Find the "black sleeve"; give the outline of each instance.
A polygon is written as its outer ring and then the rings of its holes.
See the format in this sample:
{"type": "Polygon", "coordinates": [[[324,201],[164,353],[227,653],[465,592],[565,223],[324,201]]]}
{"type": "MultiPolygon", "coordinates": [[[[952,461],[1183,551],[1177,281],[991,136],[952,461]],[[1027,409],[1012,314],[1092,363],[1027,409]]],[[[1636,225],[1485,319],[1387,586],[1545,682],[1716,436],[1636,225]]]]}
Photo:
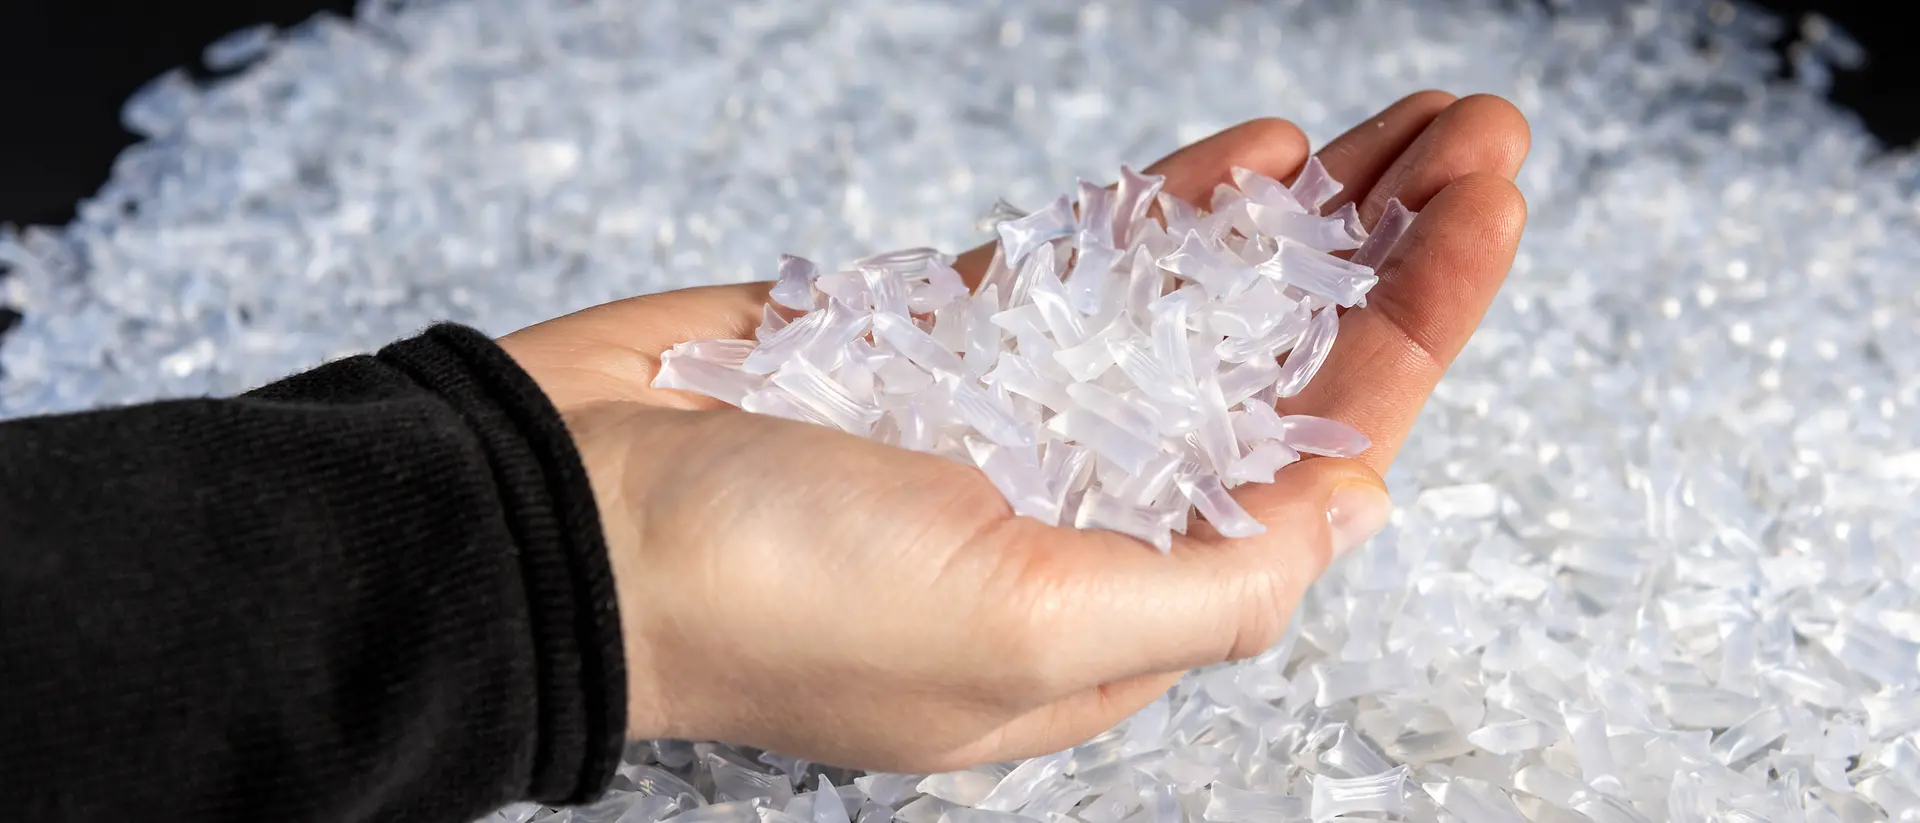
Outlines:
{"type": "Polygon", "coordinates": [[[215,821],[464,823],[512,801],[581,802],[601,792],[613,775],[625,730],[625,673],[610,567],[588,481],[562,420],[535,385],[494,342],[467,328],[443,325],[372,355],[338,361],[234,399],[190,400],[0,423],[0,792],[11,818],[50,821],[215,821]]]}

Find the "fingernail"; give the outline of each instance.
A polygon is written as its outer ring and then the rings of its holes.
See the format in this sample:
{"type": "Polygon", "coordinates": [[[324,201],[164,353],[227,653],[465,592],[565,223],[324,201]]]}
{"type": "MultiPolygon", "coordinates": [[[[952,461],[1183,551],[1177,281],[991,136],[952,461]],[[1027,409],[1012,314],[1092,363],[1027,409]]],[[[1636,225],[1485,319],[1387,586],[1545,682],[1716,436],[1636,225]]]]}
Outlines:
{"type": "Polygon", "coordinates": [[[1343,555],[1369,540],[1381,531],[1387,523],[1392,506],[1386,495],[1373,486],[1352,485],[1337,489],[1330,501],[1327,513],[1332,535],[1332,549],[1335,557],[1343,555]]]}

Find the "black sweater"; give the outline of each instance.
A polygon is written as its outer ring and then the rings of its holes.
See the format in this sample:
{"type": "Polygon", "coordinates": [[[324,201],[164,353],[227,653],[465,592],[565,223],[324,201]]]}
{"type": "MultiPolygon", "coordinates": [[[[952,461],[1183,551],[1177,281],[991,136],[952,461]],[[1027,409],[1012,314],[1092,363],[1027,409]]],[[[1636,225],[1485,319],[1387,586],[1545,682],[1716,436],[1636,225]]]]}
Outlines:
{"type": "Polygon", "coordinates": [[[0,801],[10,819],[43,821],[389,821],[464,823],[510,801],[581,802],[601,792],[614,773],[625,732],[625,675],[612,576],[588,480],[559,415],[525,373],[488,338],[463,327],[441,326],[372,355],[341,360],[233,399],[198,399],[0,423],[0,801]]]}

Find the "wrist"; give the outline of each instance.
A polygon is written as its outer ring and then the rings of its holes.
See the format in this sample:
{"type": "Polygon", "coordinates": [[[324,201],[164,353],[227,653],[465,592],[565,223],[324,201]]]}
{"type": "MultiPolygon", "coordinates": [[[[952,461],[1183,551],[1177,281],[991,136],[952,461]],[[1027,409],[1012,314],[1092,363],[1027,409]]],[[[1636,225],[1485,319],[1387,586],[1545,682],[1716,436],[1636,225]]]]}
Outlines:
{"type": "Polygon", "coordinates": [[[626,676],[617,598],[610,559],[589,475],[560,408],[527,365],[480,333],[466,327],[443,325],[385,348],[377,355],[452,407],[484,458],[482,482],[492,482],[498,525],[505,543],[492,556],[504,582],[517,583],[523,593],[525,641],[513,645],[527,665],[529,698],[539,709],[530,730],[548,754],[534,762],[528,794],[545,802],[573,802],[596,793],[615,772],[627,723],[626,676]]]}
{"type": "Polygon", "coordinates": [[[662,689],[657,645],[648,640],[655,630],[652,607],[657,599],[649,587],[655,578],[644,565],[641,548],[646,535],[648,467],[664,456],[650,444],[660,442],[653,436],[668,424],[661,411],[619,403],[594,403],[562,414],[586,472],[599,515],[615,590],[626,670],[627,738],[644,739],[672,736],[662,689]]]}

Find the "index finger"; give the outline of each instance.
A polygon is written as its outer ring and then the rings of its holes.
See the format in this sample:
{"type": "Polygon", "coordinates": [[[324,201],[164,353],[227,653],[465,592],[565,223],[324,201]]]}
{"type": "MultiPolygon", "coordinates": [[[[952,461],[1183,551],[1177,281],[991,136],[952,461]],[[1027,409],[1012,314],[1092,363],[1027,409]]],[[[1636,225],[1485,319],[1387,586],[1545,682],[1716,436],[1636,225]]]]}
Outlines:
{"type": "Polygon", "coordinates": [[[1511,181],[1525,156],[1529,140],[1525,118],[1508,102],[1483,95],[1465,98],[1449,106],[1392,165],[1363,197],[1375,213],[1392,197],[1420,214],[1379,270],[1379,280],[1365,307],[1342,314],[1337,339],[1318,379],[1299,395],[1280,402],[1281,414],[1309,414],[1341,420],[1368,434],[1374,447],[1360,457],[1385,472],[1436,383],[1475,330],[1512,264],[1526,219],[1525,201],[1511,181]]]}

